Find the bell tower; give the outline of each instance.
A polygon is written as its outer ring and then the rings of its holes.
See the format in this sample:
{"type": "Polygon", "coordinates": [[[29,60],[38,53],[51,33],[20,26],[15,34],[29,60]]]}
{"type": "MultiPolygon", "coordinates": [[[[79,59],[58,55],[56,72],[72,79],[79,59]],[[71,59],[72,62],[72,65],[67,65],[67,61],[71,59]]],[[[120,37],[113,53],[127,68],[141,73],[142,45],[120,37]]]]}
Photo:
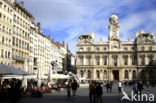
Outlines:
{"type": "Polygon", "coordinates": [[[109,31],[109,40],[118,39],[119,39],[119,22],[118,18],[115,14],[114,12],[113,14],[109,19],[109,27],[108,25],[109,31]]]}

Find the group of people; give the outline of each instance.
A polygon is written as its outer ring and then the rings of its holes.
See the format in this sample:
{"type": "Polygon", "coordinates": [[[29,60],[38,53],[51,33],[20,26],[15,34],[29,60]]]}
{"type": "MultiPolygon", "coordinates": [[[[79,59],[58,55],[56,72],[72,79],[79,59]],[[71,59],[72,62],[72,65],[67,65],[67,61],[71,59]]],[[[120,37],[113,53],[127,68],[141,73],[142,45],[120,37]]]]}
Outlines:
{"type": "Polygon", "coordinates": [[[73,80],[73,82],[71,81],[68,82],[66,86],[67,90],[67,97],[71,97],[71,89],[73,93],[73,96],[76,96],[76,92],[79,87],[79,85],[76,80],[73,80]]]}
{"type": "Polygon", "coordinates": [[[90,103],[98,103],[100,101],[102,103],[102,100],[101,95],[103,95],[103,90],[100,82],[97,83],[97,82],[92,81],[89,85],[89,95],[90,103]]]}

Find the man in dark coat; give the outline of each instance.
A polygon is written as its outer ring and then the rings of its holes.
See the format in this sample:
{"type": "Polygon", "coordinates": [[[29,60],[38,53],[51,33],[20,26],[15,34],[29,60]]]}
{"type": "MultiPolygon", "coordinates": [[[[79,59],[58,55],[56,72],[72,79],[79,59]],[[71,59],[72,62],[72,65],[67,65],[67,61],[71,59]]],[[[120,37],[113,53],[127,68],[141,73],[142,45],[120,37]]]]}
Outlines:
{"type": "Polygon", "coordinates": [[[74,96],[76,96],[76,91],[78,87],[78,84],[75,79],[71,86],[72,87],[73,95],[74,96]]]}
{"type": "Polygon", "coordinates": [[[102,83],[98,83],[98,85],[96,87],[96,92],[95,90],[97,98],[96,101],[97,99],[97,103],[100,101],[102,103],[102,100],[101,95],[103,95],[103,90],[101,84],[102,83]]]}

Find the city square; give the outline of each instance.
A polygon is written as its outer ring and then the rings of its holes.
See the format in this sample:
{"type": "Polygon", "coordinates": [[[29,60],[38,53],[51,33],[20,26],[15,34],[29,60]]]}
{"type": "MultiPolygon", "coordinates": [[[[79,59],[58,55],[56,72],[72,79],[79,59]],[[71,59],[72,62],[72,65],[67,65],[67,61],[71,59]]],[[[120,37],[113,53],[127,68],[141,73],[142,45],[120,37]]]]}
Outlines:
{"type": "Polygon", "coordinates": [[[55,0],[0,0],[0,103],[81,103],[144,103],[155,103],[156,96],[156,91],[155,87],[156,81],[156,28],[156,4],[155,0],[145,1],[147,0],[127,0],[123,1],[109,0],[99,0],[95,1],[89,0],[63,0],[59,1],[55,0]]]}

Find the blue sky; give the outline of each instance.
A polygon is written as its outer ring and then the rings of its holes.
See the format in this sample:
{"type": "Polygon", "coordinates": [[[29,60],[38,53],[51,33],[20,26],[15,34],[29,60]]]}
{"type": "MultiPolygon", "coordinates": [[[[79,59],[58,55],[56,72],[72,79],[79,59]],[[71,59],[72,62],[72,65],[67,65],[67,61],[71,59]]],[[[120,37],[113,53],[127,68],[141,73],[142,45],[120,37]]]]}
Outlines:
{"type": "Polygon", "coordinates": [[[103,37],[103,41],[107,41],[108,39],[108,28],[109,18],[115,11],[115,14],[119,17],[120,35],[120,39],[124,41],[126,41],[128,36],[130,36],[132,41],[133,39],[134,41],[134,36],[136,31],[140,32],[141,29],[143,29],[147,32],[153,32],[156,37],[156,0],[21,0],[24,1],[25,6],[34,16],[36,20],[34,21],[39,22],[41,22],[41,27],[45,35],[51,35],[51,38],[61,42],[64,40],[69,43],[69,47],[72,52],[75,53],[76,49],[76,41],[78,37],[86,32],[90,33],[95,32],[96,41],[97,41],[101,40],[98,38],[103,37]]]}

